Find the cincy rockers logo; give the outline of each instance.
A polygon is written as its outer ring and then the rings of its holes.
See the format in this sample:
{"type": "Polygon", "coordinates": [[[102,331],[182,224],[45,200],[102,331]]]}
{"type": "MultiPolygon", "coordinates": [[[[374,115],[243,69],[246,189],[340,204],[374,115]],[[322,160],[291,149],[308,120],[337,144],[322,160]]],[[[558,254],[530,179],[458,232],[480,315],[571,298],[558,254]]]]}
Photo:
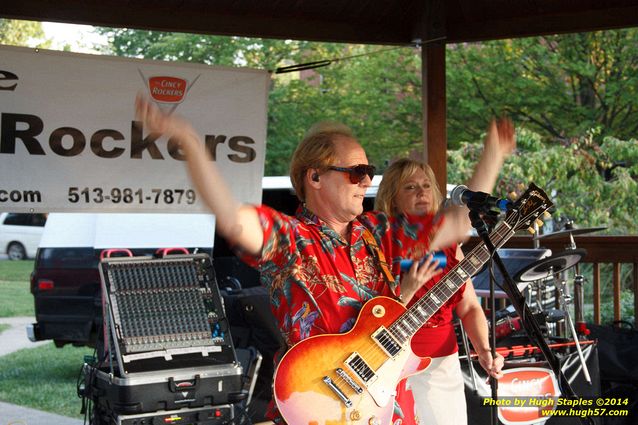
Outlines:
{"type": "Polygon", "coordinates": [[[173,113],[177,107],[184,99],[187,94],[199,78],[201,74],[196,76],[191,83],[184,79],[172,76],[154,76],[147,78],[143,75],[142,71],[138,70],[147,88],[151,99],[157,104],[159,108],[168,113],[173,113]]]}
{"type": "Polygon", "coordinates": [[[561,395],[555,375],[550,369],[533,367],[523,367],[510,369],[503,371],[503,377],[499,379],[498,388],[498,394],[502,397],[514,397],[514,406],[498,406],[498,415],[501,422],[507,425],[515,425],[538,424],[545,422],[551,416],[542,416],[541,405],[550,410],[555,408],[555,403],[547,407],[546,401],[561,395]],[[525,406],[520,406],[515,399],[524,399],[530,400],[525,406]]]}

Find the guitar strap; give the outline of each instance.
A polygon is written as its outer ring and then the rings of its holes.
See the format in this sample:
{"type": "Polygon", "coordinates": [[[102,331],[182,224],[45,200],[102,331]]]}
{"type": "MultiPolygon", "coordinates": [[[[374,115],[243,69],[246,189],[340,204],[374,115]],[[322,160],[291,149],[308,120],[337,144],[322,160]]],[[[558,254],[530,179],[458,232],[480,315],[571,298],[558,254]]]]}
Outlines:
{"type": "Polygon", "coordinates": [[[362,235],[365,242],[373,256],[379,268],[380,268],[386,282],[395,293],[395,288],[396,284],[388,263],[387,262],[384,254],[379,247],[374,237],[371,232],[368,228],[364,228],[362,235]]]}

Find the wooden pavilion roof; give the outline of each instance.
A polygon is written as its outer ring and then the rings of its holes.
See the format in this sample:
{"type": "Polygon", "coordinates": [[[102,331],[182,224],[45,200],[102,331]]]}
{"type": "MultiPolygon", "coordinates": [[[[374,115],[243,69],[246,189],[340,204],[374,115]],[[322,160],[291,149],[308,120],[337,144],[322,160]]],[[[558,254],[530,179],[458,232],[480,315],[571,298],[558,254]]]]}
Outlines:
{"type": "Polygon", "coordinates": [[[105,26],[257,37],[381,44],[409,44],[419,40],[444,39],[447,43],[554,33],[587,31],[638,25],[638,1],[633,0],[334,0],[75,0],[24,0],[2,2],[0,16],[20,19],[64,22],[105,26]]]}

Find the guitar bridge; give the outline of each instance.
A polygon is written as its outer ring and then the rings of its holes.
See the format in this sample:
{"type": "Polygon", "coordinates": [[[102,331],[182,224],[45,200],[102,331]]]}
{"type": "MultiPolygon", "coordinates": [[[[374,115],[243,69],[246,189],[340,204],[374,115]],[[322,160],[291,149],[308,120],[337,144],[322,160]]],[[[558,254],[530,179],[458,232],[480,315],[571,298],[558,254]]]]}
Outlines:
{"type": "Polygon", "coordinates": [[[330,377],[326,376],[323,377],[323,382],[327,384],[330,389],[340,398],[345,405],[348,408],[352,406],[352,402],[334,382],[330,377]]]}
{"type": "Polygon", "coordinates": [[[356,391],[356,393],[360,394],[364,391],[363,390],[342,368],[337,368],[336,371],[337,375],[343,379],[348,385],[356,391]]]}

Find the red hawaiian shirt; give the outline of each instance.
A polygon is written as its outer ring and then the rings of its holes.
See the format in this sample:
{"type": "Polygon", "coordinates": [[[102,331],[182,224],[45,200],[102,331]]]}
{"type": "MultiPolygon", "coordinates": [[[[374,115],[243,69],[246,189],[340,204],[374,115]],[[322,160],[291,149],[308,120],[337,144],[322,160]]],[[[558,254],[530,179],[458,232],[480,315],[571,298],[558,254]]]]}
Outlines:
{"type": "MultiPolygon", "coordinates": [[[[409,220],[395,221],[383,213],[373,212],[364,214],[352,222],[350,240],[346,240],[303,206],[298,209],[296,217],[286,215],[266,206],[258,206],[257,210],[263,231],[263,247],[261,255],[256,257],[240,253],[242,260],[260,271],[262,284],[269,289],[271,307],[285,341],[289,347],[310,336],[328,333],[342,333],[351,329],[355,323],[358,312],[365,302],[376,296],[395,297],[400,270],[399,263],[407,249],[428,242],[432,227],[433,216],[420,217],[413,222],[409,220]],[[388,285],[363,237],[363,233],[366,228],[371,232],[391,267],[395,281],[388,285]]],[[[402,411],[401,406],[410,406],[408,410],[412,410],[413,401],[405,404],[397,398],[399,404],[394,411],[400,416],[405,415],[401,424],[415,423],[407,419],[413,412],[402,411]]],[[[277,422],[282,421],[272,412],[269,416],[277,422]]],[[[404,394],[411,398],[411,393],[400,391],[399,395],[404,394]]]]}

